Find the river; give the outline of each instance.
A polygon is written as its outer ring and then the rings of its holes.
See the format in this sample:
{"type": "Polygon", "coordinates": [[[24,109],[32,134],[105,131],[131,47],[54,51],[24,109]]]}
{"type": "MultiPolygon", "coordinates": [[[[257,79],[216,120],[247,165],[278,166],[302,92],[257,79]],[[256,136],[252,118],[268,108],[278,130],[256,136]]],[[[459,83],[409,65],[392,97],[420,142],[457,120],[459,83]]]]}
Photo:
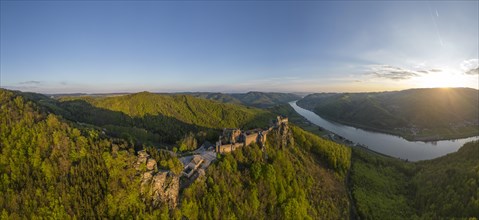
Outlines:
{"type": "Polygon", "coordinates": [[[355,143],[367,146],[370,149],[380,153],[403,159],[407,159],[410,161],[416,161],[436,158],[456,151],[465,143],[471,141],[479,139],[479,136],[453,140],[444,140],[432,142],[409,141],[399,136],[376,132],[368,131],[362,129],[349,126],[326,120],[322,118],[313,112],[302,108],[296,105],[296,101],[288,103],[294,108],[294,110],[312,123],[343,137],[355,143]]]}

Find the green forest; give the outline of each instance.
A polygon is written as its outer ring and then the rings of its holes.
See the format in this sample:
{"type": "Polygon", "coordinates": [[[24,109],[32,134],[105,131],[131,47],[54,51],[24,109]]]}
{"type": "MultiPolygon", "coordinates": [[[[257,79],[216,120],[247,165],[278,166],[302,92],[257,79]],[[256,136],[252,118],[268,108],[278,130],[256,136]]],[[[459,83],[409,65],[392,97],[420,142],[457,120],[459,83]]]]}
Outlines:
{"type": "Polygon", "coordinates": [[[362,219],[430,219],[479,217],[479,141],[468,143],[457,152],[432,160],[411,163],[334,143],[302,129],[301,117],[293,113],[290,107],[280,106],[263,110],[239,105],[221,103],[185,95],[162,95],[143,93],[113,97],[63,97],[58,100],[39,94],[18,92],[0,89],[0,219],[33,219],[37,218],[58,219],[135,219],[346,219],[357,215],[362,219]],[[188,153],[206,140],[216,140],[222,127],[250,128],[267,126],[278,113],[292,118],[287,130],[274,129],[268,134],[265,146],[253,144],[230,153],[217,156],[217,160],[193,184],[179,190],[178,205],[172,208],[164,204],[154,206],[141,190],[144,167],[136,167],[140,150],[144,150],[158,162],[158,169],[177,178],[184,166],[171,150],[188,153]]]}
{"type": "Polygon", "coordinates": [[[226,94],[228,93],[221,93],[199,92],[194,93],[183,93],[185,94],[201,98],[213,100],[225,103],[241,104],[247,106],[262,108],[268,108],[273,107],[277,105],[286,104],[289,102],[301,99],[301,96],[291,93],[284,93],[262,92],[234,93],[226,94]]]}
{"type": "MultiPolygon", "coordinates": [[[[31,218],[35,217],[58,218],[130,218],[134,217],[146,218],[157,216],[168,218],[179,218],[183,216],[190,219],[219,218],[226,216],[265,218],[271,216],[278,218],[294,218],[298,216],[314,219],[320,216],[329,216],[334,219],[347,217],[349,204],[343,184],[350,154],[348,148],[316,138],[305,142],[305,136],[312,136],[295,127],[288,137],[290,141],[287,148],[282,148],[268,144],[264,153],[256,144],[236,152],[222,156],[208,171],[206,180],[195,183],[184,191],[180,207],[173,210],[163,208],[153,209],[144,203],[139,191],[139,175],[132,165],[136,158],[135,149],[129,142],[116,138],[110,138],[93,128],[68,121],[56,115],[47,113],[48,109],[36,104],[13,92],[2,90],[1,95],[1,144],[2,154],[0,165],[2,175],[0,204],[3,218],[31,218]],[[329,144],[339,148],[337,152],[326,157],[338,157],[333,159],[326,159],[317,153],[327,151],[329,144]],[[318,160],[325,160],[324,166],[319,164],[318,160]],[[251,212],[252,207],[257,211],[251,212]]],[[[160,152],[151,154],[162,164],[163,169],[168,169],[175,173],[179,173],[177,160],[160,152]]],[[[275,144],[278,135],[272,134],[267,141],[275,144]]],[[[155,149],[147,148],[152,153],[155,149]]]]}
{"type": "Polygon", "coordinates": [[[209,168],[204,182],[198,182],[189,188],[185,190],[181,211],[188,219],[321,219],[343,219],[349,217],[349,203],[346,190],[343,186],[345,179],[345,170],[349,165],[350,150],[343,146],[339,146],[332,142],[328,142],[318,138],[307,141],[304,139],[313,135],[294,127],[288,146],[283,148],[273,144],[278,137],[274,135],[268,136],[268,142],[265,153],[255,144],[222,156],[218,163],[209,168]],[[337,147],[331,154],[323,156],[319,153],[324,152],[337,147]]]}
{"type": "Polygon", "coordinates": [[[353,149],[351,172],[351,181],[350,185],[359,216],[364,219],[456,219],[472,217],[479,218],[479,141],[467,143],[456,152],[431,160],[417,162],[413,163],[372,153],[362,149],[353,149]]]}
{"type": "Polygon", "coordinates": [[[31,219],[37,217],[56,219],[81,218],[102,218],[107,217],[130,218],[144,212],[146,208],[140,199],[138,191],[135,185],[138,181],[135,177],[135,171],[130,165],[135,158],[134,149],[124,141],[106,138],[96,130],[79,126],[75,126],[59,117],[45,112],[37,105],[12,92],[3,90],[0,93],[0,137],[1,141],[0,172],[2,176],[0,182],[0,187],[2,194],[0,198],[0,206],[2,219],[31,219]]]}
{"type": "Polygon", "coordinates": [[[218,134],[218,131],[224,128],[241,128],[245,129],[261,127],[265,127],[269,125],[273,116],[270,112],[240,105],[217,102],[193,97],[189,95],[164,95],[142,92],[139,93],[121,96],[94,97],[90,96],[81,96],[61,97],[57,100],[42,95],[29,93],[25,95],[50,111],[71,121],[100,127],[112,136],[124,139],[133,144],[139,145],[146,144],[155,145],[174,144],[181,138],[190,133],[194,133],[201,141],[206,140],[214,141],[218,134]]]}

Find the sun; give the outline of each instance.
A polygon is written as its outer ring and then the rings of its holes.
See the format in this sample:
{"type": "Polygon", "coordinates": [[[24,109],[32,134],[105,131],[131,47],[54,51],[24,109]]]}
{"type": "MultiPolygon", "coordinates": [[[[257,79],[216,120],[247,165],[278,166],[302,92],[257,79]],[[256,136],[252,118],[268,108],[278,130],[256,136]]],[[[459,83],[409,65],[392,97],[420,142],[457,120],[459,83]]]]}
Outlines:
{"type": "Polygon", "coordinates": [[[438,88],[459,87],[464,87],[468,86],[471,82],[471,78],[462,74],[454,74],[442,72],[440,73],[431,74],[420,76],[414,79],[412,79],[412,83],[419,87],[424,88],[438,88]]]}

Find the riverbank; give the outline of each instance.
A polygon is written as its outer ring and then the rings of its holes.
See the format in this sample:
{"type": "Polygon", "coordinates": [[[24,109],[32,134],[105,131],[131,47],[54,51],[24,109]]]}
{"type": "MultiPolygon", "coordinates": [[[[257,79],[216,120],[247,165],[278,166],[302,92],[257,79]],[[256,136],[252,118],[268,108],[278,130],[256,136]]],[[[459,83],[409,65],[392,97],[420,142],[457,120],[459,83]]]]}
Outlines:
{"type": "MultiPolygon", "coordinates": [[[[474,137],[479,136],[478,130],[470,129],[466,131],[462,132],[454,133],[453,134],[444,132],[440,133],[433,131],[429,131],[428,134],[420,135],[413,135],[402,132],[386,129],[382,129],[364,125],[363,124],[353,123],[346,121],[339,120],[326,116],[320,115],[319,113],[312,111],[319,116],[323,118],[332,122],[341,124],[353,127],[362,129],[367,131],[383,133],[398,136],[403,138],[408,141],[434,142],[438,141],[449,140],[453,140],[474,137]]],[[[412,127],[408,129],[413,129],[412,127]]]]}
{"type": "Polygon", "coordinates": [[[319,116],[327,120],[332,122],[354,127],[362,129],[367,131],[384,133],[393,135],[401,137],[408,141],[435,142],[435,141],[452,140],[472,137],[479,136],[479,126],[471,123],[464,123],[464,125],[458,125],[450,127],[426,128],[409,127],[399,128],[380,128],[363,124],[342,120],[322,114],[316,111],[309,106],[298,106],[313,112],[319,116]]]}
{"type": "Polygon", "coordinates": [[[359,128],[346,125],[329,121],[319,116],[315,113],[306,109],[297,106],[294,102],[290,102],[289,104],[295,112],[305,118],[310,122],[323,128],[339,135],[351,141],[362,145],[369,149],[382,154],[391,156],[395,158],[406,159],[409,161],[416,161],[433,159],[456,151],[465,143],[479,139],[479,136],[467,138],[451,140],[446,140],[429,142],[413,141],[409,141],[400,136],[379,132],[373,132],[359,128]]]}
{"type": "Polygon", "coordinates": [[[273,112],[277,114],[283,115],[288,117],[290,122],[300,127],[304,130],[312,133],[325,139],[327,139],[337,143],[345,145],[350,147],[359,148],[374,154],[392,158],[400,159],[402,158],[395,157],[385,154],[379,152],[369,148],[369,146],[359,144],[352,141],[346,138],[331,131],[313,123],[303,116],[296,111],[294,109],[291,105],[281,105],[274,108],[276,109],[269,109],[273,112]]]}

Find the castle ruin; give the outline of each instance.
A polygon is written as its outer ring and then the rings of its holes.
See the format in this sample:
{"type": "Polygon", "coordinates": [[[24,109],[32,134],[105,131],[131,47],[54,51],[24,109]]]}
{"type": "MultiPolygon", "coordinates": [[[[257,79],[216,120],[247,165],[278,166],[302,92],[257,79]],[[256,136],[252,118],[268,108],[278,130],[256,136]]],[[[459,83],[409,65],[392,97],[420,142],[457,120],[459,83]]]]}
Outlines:
{"type": "Polygon", "coordinates": [[[278,115],[272,126],[265,130],[259,129],[255,129],[242,132],[240,129],[234,128],[225,128],[222,134],[219,139],[216,143],[216,149],[215,147],[217,153],[226,153],[231,152],[242,147],[248,146],[253,143],[256,143],[263,147],[266,141],[267,134],[274,128],[281,128],[286,126],[288,122],[288,118],[279,116],[278,115]]]}

